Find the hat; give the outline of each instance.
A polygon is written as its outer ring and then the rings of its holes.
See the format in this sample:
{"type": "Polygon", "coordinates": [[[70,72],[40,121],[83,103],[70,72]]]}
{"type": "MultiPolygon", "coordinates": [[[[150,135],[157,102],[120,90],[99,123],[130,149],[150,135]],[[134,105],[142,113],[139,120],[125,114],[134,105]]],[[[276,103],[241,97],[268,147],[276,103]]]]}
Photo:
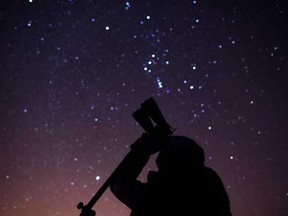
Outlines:
{"type": "Polygon", "coordinates": [[[185,168],[189,167],[202,166],[204,165],[205,159],[204,150],[193,140],[187,137],[181,136],[170,136],[168,142],[165,147],[160,151],[156,160],[156,163],[159,169],[159,170],[164,169],[172,169],[170,168],[178,169],[185,168]]]}

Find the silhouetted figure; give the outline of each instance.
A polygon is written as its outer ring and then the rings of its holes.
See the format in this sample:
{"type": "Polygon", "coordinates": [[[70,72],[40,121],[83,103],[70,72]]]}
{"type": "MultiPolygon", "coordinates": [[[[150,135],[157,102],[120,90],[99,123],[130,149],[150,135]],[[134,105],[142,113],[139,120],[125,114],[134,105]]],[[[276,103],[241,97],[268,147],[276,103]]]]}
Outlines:
{"type": "Polygon", "coordinates": [[[180,136],[170,136],[158,138],[145,134],[140,138],[131,146],[131,150],[125,158],[125,162],[124,166],[110,186],[111,190],[116,197],[131,209],[131,216],[188,216],[231,216],[229,199],[222,182],[216,172],[204,165],[205,158],[203,149],[191,139],[180,136]],[[159,171],[149,171],[147,178],[147,183],[143,183],[137,180],[137,178],[145,165],[146,165],[151,154],[159,152],[156,162],[159,171]]]}

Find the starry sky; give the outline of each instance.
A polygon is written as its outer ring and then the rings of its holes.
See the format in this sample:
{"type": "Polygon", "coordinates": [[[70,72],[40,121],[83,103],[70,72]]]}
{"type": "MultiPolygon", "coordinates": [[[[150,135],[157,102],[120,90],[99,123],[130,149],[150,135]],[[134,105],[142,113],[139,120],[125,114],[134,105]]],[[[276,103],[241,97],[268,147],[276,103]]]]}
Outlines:
{"type": "MultiPolygon", "coordinates": [[[[175,134],[191,137],[204,148],[206,155],[206,164],[215,170],[221,176],[230,198],[233,216],[283,216],[288,214],[288,143],[288,96],[287,92],[288,46],[288,12],[283,0],[267,1],[229,0],[150,0],[146,1],[134,0],[125,1],[99,0],[13,0],[0,2],[0,211],[3,216],[23,215],[28,216],[66,216],[79,215],[76,205],[80,201],[87,202],[109,176],[128,151],[130,144],[144,132],[131,115],[143,101],[151,96],[155,98],[171,126],[177,129],[175,134]]],[[[116,199],[108,189],[94,207],[99,216],[129,216],[130,210],[116,199]]],[[[144,182],[148,169],[156,169],[153,160],[145,168],[140,177],[144,182]]]]}

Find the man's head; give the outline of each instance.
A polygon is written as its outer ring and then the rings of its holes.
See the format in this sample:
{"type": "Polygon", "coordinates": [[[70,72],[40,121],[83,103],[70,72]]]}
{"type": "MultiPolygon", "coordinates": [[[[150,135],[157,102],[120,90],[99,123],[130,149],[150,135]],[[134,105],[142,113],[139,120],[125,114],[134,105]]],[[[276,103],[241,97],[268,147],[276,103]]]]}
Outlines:
{"type": "Polygon", "coordinates": [[[160,151],[158,156],[156,160],[156,163],[160,171],[171,170],[184,170],[188,169],[192,167],[201,167],[204,165],[205,159],[204,151],[196,142],[189,138],[182,136],[171,136],[165,148],[160,151]]]}

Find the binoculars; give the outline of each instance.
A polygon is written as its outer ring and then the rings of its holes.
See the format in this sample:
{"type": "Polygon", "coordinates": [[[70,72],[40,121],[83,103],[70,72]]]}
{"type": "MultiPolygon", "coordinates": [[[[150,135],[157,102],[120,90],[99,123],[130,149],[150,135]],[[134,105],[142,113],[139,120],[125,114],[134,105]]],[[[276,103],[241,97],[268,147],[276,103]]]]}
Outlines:
{"type": "MultiPolygon", "coordinates": [[[[166,121],[157,104],[155,100],[152,97],[142,102],[141,107],[132,114],[134,118],[143,129],[149,134],[160,136],[167,136],[171,135],[174,131],[166,121]]],[[[114,178],[118,175],[122,168],[124,163],[123,160],[114,171],[108,178],[100,188],[97,192],[85,206],[81,201],[77,206],[78,209],[81,210],[80,216],[95,216],[96,212],[92,208],[106,190],[110,185],[114,178]]]]}
{"type": "Polygon", "coordinates": [[[162,135],[171,135],[174,131],[174,130],[166,121],[159,107],[153,97],[150,97],[150,98],[146,100],[142,103],[140,108],[133,113],[132,115],[134,118],[143,129],[149,134],[161,133],[159,134],[162,135]]]}

